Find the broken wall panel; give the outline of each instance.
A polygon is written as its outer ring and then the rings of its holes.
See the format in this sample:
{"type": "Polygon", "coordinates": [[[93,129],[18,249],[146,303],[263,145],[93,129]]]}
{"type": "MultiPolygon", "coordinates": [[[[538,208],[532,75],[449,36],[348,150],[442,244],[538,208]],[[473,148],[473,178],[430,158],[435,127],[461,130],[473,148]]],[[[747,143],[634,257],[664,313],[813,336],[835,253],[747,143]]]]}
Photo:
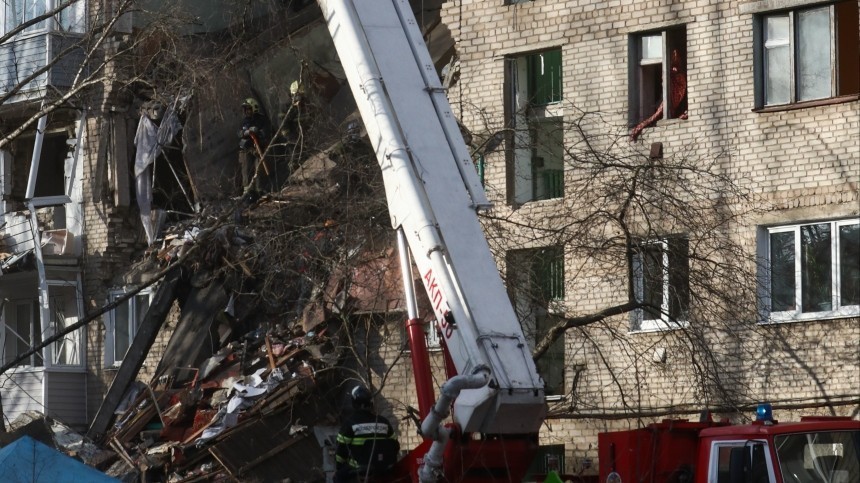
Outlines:
{"type": "Polygon", "coordinates": [[[296,481],[312,481],[323,477],[323,450],[313,433],[313,426],[336,424],[339,409],[332,404],[339,398],[330,396],[330,391],[335,387],[333,378],[318,378],[317,383],[308,393],[295,397],[290,406],[282,407],[280,411],[266,415],[256,420],[250,420],[221,435],[209,451],[233,477],[256,478],[262,481],[280,481],[286,477],[296,481]]]}
{"type": "Polygon", "coordinates": [[[161,283],[130,347],[95,417],[92,422],[88,433],[89,437],[97,437],[105,433],[116,408],[120,403],[128,387],[135,378],[175,299],[181,273],[180,269],[174,269],[167,274],[161,283]]]}
{"type": "Polygon", "coordinates": [[[217,342],[210,339],[210,328],[217,315],[224,310],[228,302],[228,297],[222,284],[217,282],[213,282],[205,287],[192,289],[182,308],[182,314],[177,327],[168,343],[163,356],[156,370],[156,377],[167,375],[177,377],[177,383],[184,379],[189,380],[193,379],[196,373],[192,371],[175,371],[184,368],[196,368],[217,349],[217,342]]]}

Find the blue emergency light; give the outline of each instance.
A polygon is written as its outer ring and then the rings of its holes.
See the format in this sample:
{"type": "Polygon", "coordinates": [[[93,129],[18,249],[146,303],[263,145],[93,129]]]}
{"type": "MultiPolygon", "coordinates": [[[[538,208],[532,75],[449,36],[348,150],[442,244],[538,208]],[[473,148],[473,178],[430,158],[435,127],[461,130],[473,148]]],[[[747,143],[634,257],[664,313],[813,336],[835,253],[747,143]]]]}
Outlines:
{"type": "Polygon", "coordinates": [[[756,411],[756,420],[766,422],[773,422],[773,417],[772,406],[768,403],[762,403],[757,406],[756,411]]]}

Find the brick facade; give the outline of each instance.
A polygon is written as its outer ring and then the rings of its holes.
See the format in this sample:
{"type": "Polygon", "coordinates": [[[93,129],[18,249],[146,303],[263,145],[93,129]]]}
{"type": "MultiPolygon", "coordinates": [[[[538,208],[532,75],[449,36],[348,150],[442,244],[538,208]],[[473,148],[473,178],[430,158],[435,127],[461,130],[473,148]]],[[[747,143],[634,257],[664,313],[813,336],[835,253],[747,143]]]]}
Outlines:
{"type": "MultiPolygon", "coordinates": [[[[460,80],[448,93],[452,105],[471,132],[491,132],[506,126],[506,58],[552,48],[561,48],[565,122],[583,111],[601,112],[608,124],[628,129],[628,47],[632,35],[685,25],[688,119],[664,120],[646,130],[632,148],[647,152],[652,142],[660,142],[667,156],[683,152],[717,161],[717,169],[757,197],[755,214],[731,224],[728,235],[754,258],[762,227],[803,222],[857,217],[860,209],[860,105],[855,94],[822,105],[755,111],[754,15],[777,8],[796,7],[815,2],[657,1],[638,2],[534,1],[507,5],[507,1],[449,1],[443,5],[443,19],[455,38],[460,65],[460,80]]],[[[748,407],[732,411],[723,406],[729,402],[773,401],[777,418],[794,419],[800,414],[837,414],[858,416],[860,387],[860,322],[854,317],[766,325],[720,321],[689,333],[701,339],[701,345],[683,343],[684,337],[669,336],[664,332],[630,332],[626,314],[583,329],[568,330],[565,341],[565,397],[549,403],[552,415],[541,434],[542,444],[565,444],[567,473],[582,471],[586,460],[596,460],[596,434],[600,431],[635,427],[662,417],[697,418],[699,408],[721,409],[723,415],[739,421],[751,414],[748,407]],[[690,348],[709,347],[707,355],[690,348]]],[[[501,149],[486,156],[486,189],[496,206],[492,214],[515,223],[564,218],[568,197],[511,205],[506,153],[501,149]]],[[[566,270],[565,315],[576,316],[624,301],[625,276],[597,266],[566,270]]],[[[399,418],[405,405],[416,405],[408,363],[392,368],[385,394],[399,418]]],[[[526,236],[511,225],[507,248],[522,247],[526,236]]],[[[419,440],[410,431],[400,435],[405,448],[419,440]]],[[[501,262],[505,259],[504,244],[496,255],[501,262]]],[[[393,363],[395,350],[383,358],[393,363]]],[[[577,174],[566,168],[566,179],[577,174]]],[[[566,259],[567,268],[578,261],[566,259]]]]}

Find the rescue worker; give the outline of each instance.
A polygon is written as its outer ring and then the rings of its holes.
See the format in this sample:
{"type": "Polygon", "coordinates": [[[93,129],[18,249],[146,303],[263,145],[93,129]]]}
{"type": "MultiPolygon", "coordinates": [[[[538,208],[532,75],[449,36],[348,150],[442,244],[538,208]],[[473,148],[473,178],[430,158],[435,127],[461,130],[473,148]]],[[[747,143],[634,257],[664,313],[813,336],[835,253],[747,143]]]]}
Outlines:
{"type": "Polygon", "coordinates": [[[352,414],[344,421],[337,436],[336,460],[337,468],[334,481],[340,483],[363,481],[364,477],[377,476],[384,473],[396,462],[399,449],[399,445],[390,422],[384,417],[376,414],[373,410],[372,396],[369,390],[360,385],[353,388],[350,394],[353,410],[352,414]]]}
{"type": "Polygon", "coordinates": [[[289,103],[283,104],[279,115],[282,127],[280,134],[286,144],[294,145],[300,142],[302,137],[302,125],[305,121],[305,117],[308,113],[304,84],[297,80],[291,83],[289,90],[289,103]]]}
{"type": "Polygon", "coordinates": [[[256,179],[254,175],[261,155],[267,145],[266,120],[260,111],[260,105],[255,98],[247,98],[242,102],[243,116],[242,123],[238,134],[240,139],[239,146],[239,157],[243,192],[252,188],[249,184],[253,181],[253,190],[259,192],[261,184],[260,178],[265,175],[265,167],[261,167],[256,179]]]}

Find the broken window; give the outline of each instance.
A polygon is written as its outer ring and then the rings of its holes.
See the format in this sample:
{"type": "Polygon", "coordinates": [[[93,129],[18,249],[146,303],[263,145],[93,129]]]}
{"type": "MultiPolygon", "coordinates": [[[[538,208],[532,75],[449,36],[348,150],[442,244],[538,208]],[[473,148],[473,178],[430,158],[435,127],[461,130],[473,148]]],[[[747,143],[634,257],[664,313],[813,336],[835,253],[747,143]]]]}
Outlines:
{"type": "MultiPolygon", "coordinates": [[[[3,305],[3,315],[5,329],[3,335],[4,364],[8,364],[19,356],[29,351],[31,347],[40,343],[42,333],[37,300],[32,299],[28,300],[14,300],[3,305]]],[[[44,362],[40,350],[15,364],[19,367],[44,367],[44,362]]]]}
{"type": "MultiPolygon", "coordinates": [[[[48,291],[50,322],[50,334],[59,334],[65,331],[78,321],[82,312],[82,300],[77,284],[73,282],[48,280],[48,291]]],[[[83,329],[78,329],[62,335],[58,341],[51,344],[51,366],[82,366],[84,358],[84,348],[83,329]]]]}
{"type": "Polygon", "coordinates": [[[633,330],[658,330],[682,326],[687,321],[690,296],[689,291],[689,274],[688,241],[682,237],[672,237],[664,239],[643,242],[636,247],[633,259],[633,284],[636,300],[649,305],[634,312],[633,330]]]}
{"type": "MultiPolygon", "coordinates": [[[[511,251],[508,255],[508,285],[515,311],[522,324],[524,334],[531,349],[546,336],[550,329],[559,322],[553,307],[564,301],[564,256],[562,247],[545,247],[541,248],[511,251]]],[[[564,340],[562,336],[552,344],[547,352],[536,361],[538,372],[544,380],[546,395],[561,395],[564,391],[564,340]]]]}
{"type": "Polygon", "coordinates": [[[858,6],[856,1],[845,1],[810,8],[785,11],[760,15],[755,18],[756,107],[781,105],[860,93],[860,72],[857,68],[858,49],[858,6]]]}
{"type": "Polygon", "coordinates": [[[679,118],[687,119],[686,30],[685,26],[665,30],[632,35],[629,44],[630,60],[629,81],[629,114],[630,124],[634,126],[634,140],[643,129],[654,125],[658,120],[679,118]]]}
{"type": "Polygon", "coordinates": [[[508,91],[510,98],[511,123],[515,128],[513,139],[512,161],[508,171],[508,190],[511,201],[516,204],[563,197],[563,165],[562,80],[561,48],[509,58],[508,91]]]}
{"type": "MultiPolygon", "coordinates": [[[[105,347],[105,367],[120,366],[150,305],[153,293],[149,288],[131,297],[109,312],[107,321],[105,347]]],[[[110,293],[109,299],[111,303],[124,296],[126,292],[122,290],[115,290],[110,293]]]]}
{"type": "MultiPolygon", "coordinates": [[[[69,133],[63,129],[44,134],[43,141],[34,191],[34,198],[45,198],[65,195],[66,187],[70,175],[66,171],[66,159],[69,155],[71,147],[69,143],[69,133]]],[[[8,171],[5,165],[2,171],[4,178],[4,192],[6,200],[22,202],[26,196],[35,140],[33,135],[22,135],[12,142],[8,171]]],[[[20,205],[9,209],[20,209],[24,207],[20,205]]]]}

